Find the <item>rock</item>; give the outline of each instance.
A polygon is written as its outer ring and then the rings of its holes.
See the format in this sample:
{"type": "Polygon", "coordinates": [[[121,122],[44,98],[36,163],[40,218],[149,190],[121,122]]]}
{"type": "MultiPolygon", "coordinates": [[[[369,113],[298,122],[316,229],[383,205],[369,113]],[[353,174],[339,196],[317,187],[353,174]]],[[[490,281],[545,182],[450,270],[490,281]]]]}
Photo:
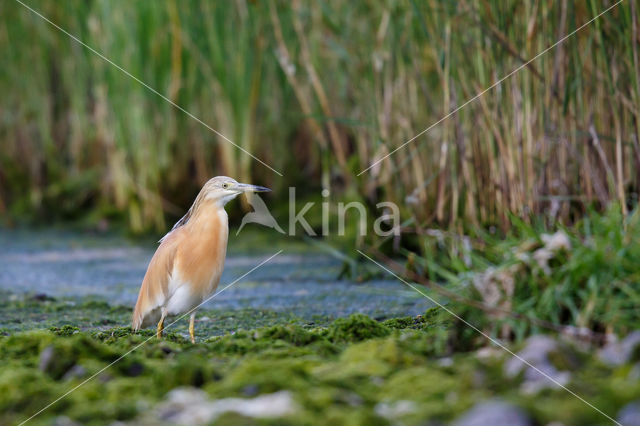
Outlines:
{"type": "Polygon", "coordinates": [[[624,426],[640,426],[640,401],[636,401],[628,404],[623,407],[618,414],[617,421],[624,426]]]}
{"type": "Polygon", "coordinates": [[[68,380],[76,378],[81,378],[86,376],[87,375],[87,371],[85,368],[78,364],[76,364],[63,375],[62,379],[64,380],[68,380]]]}
{"type": "Polygon", "coordinates": [[[160,404],[157,412],[161,421],[187,425],[194,425],[209,424],[221,415],[227,412],[234,412],[246,417],[259,418],[277,418],[291,414],[298,409],[289,391],[281,391],[270,394],[261,395],[251,399],[233,398],[227,398],[216,400],[210,400],[204,391],[193,388],[177,388],[167,393],[167,401],[160,404]]]}
{"type": "Polygon", "coordinates": [[[44,348],[40,354],[39,363],[39,368],[42,372],[46,373],[55,380],[61,379],[68,370],[72,368],[75,364],[76,359],[68,346],[52,344],[44,348]]]}
{"type": "Polygon", "coordinates": [[[39,364],[39,368],[42,372],[46,373],[55,380],[62,378],[67,371],[75,364],[74,360],[69,359],[54,346],[50,345],[43,349],[40,355],[39,364]]]}
{"type": "Polygon", "coordinates": [[[476,351],[476,355],[477,359],[483,360],[497,358],[502,357],[506,352],[502,349],[495,347],[486,346],[476,351]]]}
{"type": "Polygon", "coordinates": [[[161,404],[158,410],[159,418],[164,421],[180,424],[205,424],[214,419],[216,417],[210,412],[209,405],[209,401],[205,392],[194,388],[177,388],[168,393],[168,402],[161,404]]]}
{"type": "Polygon", "coordinates": [[[574,345],[576,345],[584,352],[591,352],[591,342],[595,339],[594,332],[587,327],[579,327],[568,325],[561,328],[561,336],[564,341],[570,342],[574,345]]]}
{"type": "Polygon", "coordinates": [[[628,377],[629,380],[640,381],[640,363],[636,363],[630,371],[628,377]]]}
{"type": "Polygon", "coordinates": [[[479,388],[480,388],[486,385],[487,379],[487,375],[484,371],[477,369],[473,372],[472,379],[472,383],[474,387],[479,388]]]}
{"type": "Polygon", "coordinates": [[[408,400],[399,400],[392,402],[381,402],[377,404],[374,409],[376,414],[386,419],[393,420],[416,411],[416,403],[412,401],[408,400]]]}
{"type": "Polygon", "coordinates": [[[454,362],[452,358],[450,357],[445,357],[438,359],[438,361],[437,362],[439,366],[444,367],[450,367],[454,365],[454,362]]]}
{"type": "Polygon", "coordinates": [[[342,395],[342,399],[348,404],[354,407],[361,406],[364,404],[364,401],[362,397],[361,397],[357,394],[353,392],[348,392],[342,395]]]}
{"type": "Polygon", "coordinates": [[[37,293],[31,296],[31,298],[32,300],[41,302],[48,301],[55,301],[55,298],[52,297],[44,293],[37,293]]]}
{"type": "Polygon", "coordinates": [[[507,361],[505,365],[505,374],[512,379],[524,371],[524,381],[521,386],[522,392],[529,394],[536,393],[541,390],[548,387],[554,387],[559,384],[565,386],[569,381],[571,377],[569,371],[559,371],[551,362],[549,355],[553,353],[562,353],[566,355],[565,348],[561,349],[557,341],[550,337],[542,335],[535,335],[528,339],[524,348],[514,357],[507,361]]]}
{"type": "Polygon", "coordinates": [[[487,425],[496,426],[528,426],[533,424],[525,412],[515,406],[500,400],[492,400],[478,403],[453,424],[457,426],[483,426],[487,425]]]}
{"type": "Polygon", "coordinates": [[[39,369],[44,372],[48,371],[52,363],[54,358],[54,354],[55,350],[54,350],[53,346],[48,346],[44,348],[40,355],[39,365],[39,369]]]}
{"type": "Polygon", "coordinates": [[[141,363],[137,362],[132,362],[126,369],[126,375],[130,377],[136,377],[140,375],[144,371],[144,367],[141,363]]]}
{"type": "Polygon", "coordinates": [[[79,426],[80,424],[75,422],[68,417],[64,416],[59,416],[55,418],[54,419],[52,423],[53,426],[79,426]]]}
{"type": "Polygon", "coordinates": [[[608,343],[599,353],[599,355],[603,362],[611,366],[618,366],[632,361],[636,349],[640,349],[640,330],[636,330],[628,335],[621,341],[613,341],[608,343]]]}
{"type": "Polygon", "coordinates": [[[243,395],[247,396],[248,397],[252,397],[258,395],[260,390],[259,388],[260,387],[255,384],[247,384],[242,390],[243,395]]]}
{"type": "Polygon", "coordinates": [[[171,402],[180,405],[188,405],[193,403],[202,402],[207,402],[208,398],[207,393],[203,391],[195,388],[184,387],[182,388],[177,388],[170,391],[167,395],[167,399],[171,402]]]}

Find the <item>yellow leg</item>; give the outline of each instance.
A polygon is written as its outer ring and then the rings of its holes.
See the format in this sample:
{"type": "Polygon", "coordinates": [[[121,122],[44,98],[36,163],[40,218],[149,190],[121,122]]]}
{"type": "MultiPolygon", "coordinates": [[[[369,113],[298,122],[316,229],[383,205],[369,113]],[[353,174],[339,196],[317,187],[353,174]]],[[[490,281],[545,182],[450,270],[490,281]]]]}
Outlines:
{"type": "Polygon", "coordinates": [[[164,328],[163,324],[164,322],[164,318],[161,318],[157,325],[157,338],[160,339],[162,338],[163,330],[164,328]]]}
{"type": "Polygon", "coordinates": [[[161,318],[158,323],[157,326],[157,338],[161,340],[162,336],[164,328],[164,320],[166,315],[163,311],[161,318]]]}
{"type": "Polygon", "coordinates": [[[195,313],[196,312],[192,313],[190,317],[189,332],[192,344],[195,344],[195,330],[194,326],[195,318],[195,313]]]}

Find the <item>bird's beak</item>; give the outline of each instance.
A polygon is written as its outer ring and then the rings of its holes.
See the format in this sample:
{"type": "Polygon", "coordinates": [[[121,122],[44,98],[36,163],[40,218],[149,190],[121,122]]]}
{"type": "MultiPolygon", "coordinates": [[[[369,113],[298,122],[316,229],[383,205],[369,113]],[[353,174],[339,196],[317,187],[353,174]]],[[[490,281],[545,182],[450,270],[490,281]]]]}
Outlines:
{"type": "Polygon", "coordinates": [[[269,192],[272,191],[268,188],[260,186],[248,184],[241,183],[237,183],[235,190],[236,189],[240,192],[269,192]]]}

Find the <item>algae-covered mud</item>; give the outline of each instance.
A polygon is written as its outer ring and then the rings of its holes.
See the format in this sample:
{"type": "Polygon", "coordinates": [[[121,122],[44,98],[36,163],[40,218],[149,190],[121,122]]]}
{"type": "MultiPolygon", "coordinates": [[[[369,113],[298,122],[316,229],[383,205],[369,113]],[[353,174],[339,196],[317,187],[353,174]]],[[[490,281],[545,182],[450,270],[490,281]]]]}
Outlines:
{"type": "MultiPolygon", "coordinates": [[[[492,345],[446,313],[393,281],[380,279],[358,283],[337,279],[341,263],[303,246],[287,247],[277,261],[254,272],[209,302],[198,314],[196,346],[188,341],[185,319],[168,328],[164,340],[156,340],[152,329],[133,334],[129,327],[132,303],[153,245],[108,238],[88,239],[71,234],[2,233],[0,287],[0,424],[19,424],[69,391],[73,391],[31,419],[30,424],[254,424],[492,424],[595,424],[612,423],[603,413],[624,424],[638,417],[640,394],[640,335],[633,333],[600,349],[561,337],[534,336],[510,348],[529,364],[492,345]],[[587,400],[592,407],[538,374],[532,365],[587,400]]],[[[230,283],[264,259],[264,252],[251,251],[239,241],[230,256],[222,283],[230,283]]]]}
{"type": "MultiPolygon", "coordinates": [[[[10,334],[0,338],[0,353],[4,362],[0,369],[0,424],[17,423],[81,383],[83,385],[33,419],[33,424],[109,424],[116,420],[133,424],[363,424],[426,424],[444,424],[457,419],[464,424],[466,416],[513,417],[521,424],[608,424],[607,419],[573,396],[537,376],[534,372],[502,350],[473,347],[454,353],[448,330],[453,326],[447,313],[435,308],[421,316],[400,318],[379,322],[359,313],[318,327],[295,318],[263,317],[258,320],[277,324],[249,329],[240,328],[193,345],[179,333],[169,332],[163,341],[156,340],[151,331],[133,335],[125,326],[84,332],[70,326],[10,334]],[[100,370],[139,345],[136,350],[105,370],[100,370]]],[[[524,357],[589,400],[595,407],[618,417],[634,411],[633,400],[640,397],[639,370],[630,362],[611,362],[573,344],[544,337],[517,348],[524,357]]],[[[106,305],[95,305],[96,312],[110,318],[117,315],[106,305]]]]}

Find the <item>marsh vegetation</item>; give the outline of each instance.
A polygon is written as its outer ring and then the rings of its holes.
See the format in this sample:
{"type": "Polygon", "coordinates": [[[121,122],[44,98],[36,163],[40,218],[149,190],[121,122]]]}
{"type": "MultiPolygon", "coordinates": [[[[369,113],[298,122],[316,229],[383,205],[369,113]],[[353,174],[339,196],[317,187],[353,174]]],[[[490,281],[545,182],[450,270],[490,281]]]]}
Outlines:
{"type": "MultiPolygon", "coordinates": [[[[172,423],[359,424],[440,424],[495,413],[529,424],[589,424],[640,418],[640,269],[640,11],[636,1],[384,1],[380,2],[232,1],[73,1],[24,2],[90,47],[83,46],[17,2],[0,2],[0,267],[0,424],[19,423],[85,380],[92,379],[33,419],[36,424],[172,423]],[[284,256],[202,310],[197,345],[188,344],[185,324],[176,324],[163,341],[129,330],[131,307],[154,243],[185,212],[203,183],[217,174],[273,188],[265,203],[279,224],[308,201],[320,205],[305,217],[314,232],[304,237],[257,231],[254,223],[232,238],[224,281],[232,282],[271,249],[283,248],[284,256]],[[399,206],[398,232],[359,234],[360,222],[339,217],[338,206],[361,202],[368,230],[379,216],[379,202],[399,206]],[[548,381],[503,349],[513,351],[553,378],[548,381]],[[323,232],[325,223],[343,225],[342,232],[323,232]],[[295,188],[298,206],[288,205],[289,188],[295,188]],[[556,381],[594,406],[553,385],[556,381]]],[[[233,227],[250,208],[247,201],[227,206],[233,227]]]]}
{"type": "Polygon", "coordinates": [[[269,186],[283,202],[291,185],[311,195],[326,187],[341,200],[392,201],[403,207],[404,218],[413,218],[413,227],[436,223],[462,230],[477,226],[510,227],[510,213],[525,218],[538,214],[566,221],[582,214],[589,205],[602,208],[615,199],[625,209],[638,195],[640,96],[638,6],[627,0],[579,32],[366,173],[359,173],[614,3],[610,2],[428,1],[358,3],[350,2],[197,2],[130,3],[118,2],[39,2],[36,7],[44,15],[183,108],[285,175],[283,179],[15,2],[1,4],[0,45],[5,53],[0,61],[1,112],[0,209],[15,220],[89,217],[94,221],[115,216],[125,220],[131,231],[166,230],[166,217],[178,217],[207,178],[222,174],[269,186]]]}

